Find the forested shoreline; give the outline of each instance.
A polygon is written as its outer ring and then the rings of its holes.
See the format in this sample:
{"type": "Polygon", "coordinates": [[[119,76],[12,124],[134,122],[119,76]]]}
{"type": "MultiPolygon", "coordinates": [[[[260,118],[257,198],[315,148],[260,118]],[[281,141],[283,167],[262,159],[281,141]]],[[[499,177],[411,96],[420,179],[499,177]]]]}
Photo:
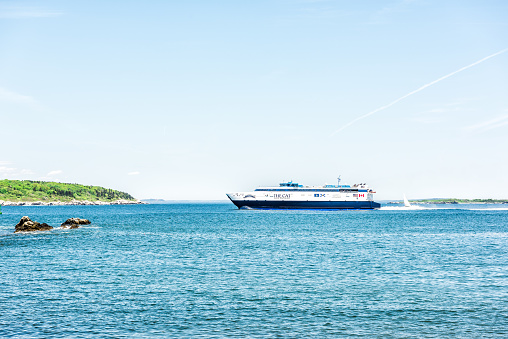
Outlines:
{"type": "Polygon", "coordinates": [[[133,201],[137,201],[134,197],[127,193],[98,186],[90,186],[78,184],[65,183],[41,181],[23,180],[12,180],[4,179],[0,181],[0,200],[14,202],[52,202],[93,201],[108,202],[112,202],[120,200],[133,201]]]}

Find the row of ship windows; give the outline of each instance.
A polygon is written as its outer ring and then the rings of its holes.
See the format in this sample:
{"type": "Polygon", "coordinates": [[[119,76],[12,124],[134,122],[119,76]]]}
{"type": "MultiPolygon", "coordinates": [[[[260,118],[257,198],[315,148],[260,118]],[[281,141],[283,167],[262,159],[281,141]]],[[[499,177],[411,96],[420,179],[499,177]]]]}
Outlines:
{"type": "MultiPolygon", "coordinates": [[[[334,189],[336,190],[330,189],[255,189],[255,191],[270,191],[285,192],[289,191],[308,192],[339,192],[343,193],[352,192],[358,192],[359,190],[357,189],[334,189]]],[[[367,192],[367,190],[360,190],[361,193],[362,192],[367,192]]]]}

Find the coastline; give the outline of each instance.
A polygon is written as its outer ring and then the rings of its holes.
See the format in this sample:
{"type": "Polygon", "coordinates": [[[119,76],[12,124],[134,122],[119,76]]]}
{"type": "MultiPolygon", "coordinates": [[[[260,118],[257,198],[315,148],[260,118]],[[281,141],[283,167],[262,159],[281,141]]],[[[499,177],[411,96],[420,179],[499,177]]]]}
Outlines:
{"type": "Polygon", "coordinates": [[[124,205],[147,204],[139,200],[128,200],[120,199],[118,200],[108,202],[104,201],[73,200],[68,202],[56,201],[45,202],[41,201],[4,201],[0,200],[0,206],[66,206],[68,205],[73,206],[82,205],[91,206],[98,205],[96,206],[111,205],[124,205]]]}
{"type": "MultiPolygon", "coordinates": [[[[408,201],[413,205],[470,205],[474,204],[483,205],[504,205],[508,204],[508,202],[420,202],[408,201]]],[[[393,202],[389,202],[383,204],[392,205],[402,205],[405,203],[402,201],[397,201],[393,202]]]]}
{"type": "MultiPolygon", "coordinates": [[[[508,204],[508,199],[426,199],[416,200],[408,200],[412,204],[426,205],[428,204],[432,205],[441,204],[508,204]]],[[[396,200],[394,201],[388,201],[383,203],[390,204],[402,204],[405,202],[396,200]]]]}
{"type": "Polygon", "coordinates": [[[424,205],[430,205],[434,204],[435,205],[448,204],[452,205],[459,204],[457,205],[466,204],[496,204],[500,205],[504,204],[508,204],[508,202],[463,202],[416,202],[418,201],[414,202],[410,201],[411,204],[424,205]]]}

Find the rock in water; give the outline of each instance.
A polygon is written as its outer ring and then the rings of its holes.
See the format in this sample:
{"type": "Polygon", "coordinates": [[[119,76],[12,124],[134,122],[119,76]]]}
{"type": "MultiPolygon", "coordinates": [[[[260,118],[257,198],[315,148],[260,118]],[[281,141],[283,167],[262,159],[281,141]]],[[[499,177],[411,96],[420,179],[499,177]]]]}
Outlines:
{"type": "Polygon", "coordinates": [[[34,221],[33,221],[27,216],[23,216],[20,221],[15,227],[15,232],[13,233],[21,232],[40,231],[44,231],[53,229],[53,227],[45,223],[41,223],[34,221]]]}
{"type": "Polygon", "coordinates": [[[71,229],[78,228],[80,224],[81,225],[86,225],[91,223],[90,221],[86,219],[74,218],[69,218],[63,223],[61,225],[62,228],[67,228],[71,229]]]}

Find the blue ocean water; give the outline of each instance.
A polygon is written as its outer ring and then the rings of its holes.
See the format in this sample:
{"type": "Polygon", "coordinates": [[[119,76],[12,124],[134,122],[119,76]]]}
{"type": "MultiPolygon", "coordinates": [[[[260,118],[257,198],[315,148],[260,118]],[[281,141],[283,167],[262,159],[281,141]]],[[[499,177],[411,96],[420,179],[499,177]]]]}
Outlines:
{"type": "Polygon", "coordinates": [[[498,209],[504,205],[465,205],[417,210],[390,208],[374,211],[343,211],[239,210],[230,203],[182,203],[127,206],[65,206],[3,207],[0,219],[0,337],[140,338],[149,337],[355,337],[420,338],[508,338],[508,209],[498,209]],[[14,226],[24,214],[35,220],[57,226],[70,217],[89,218],[93,223],[78,229],[21,234],[13,234],[14,226]]]}

